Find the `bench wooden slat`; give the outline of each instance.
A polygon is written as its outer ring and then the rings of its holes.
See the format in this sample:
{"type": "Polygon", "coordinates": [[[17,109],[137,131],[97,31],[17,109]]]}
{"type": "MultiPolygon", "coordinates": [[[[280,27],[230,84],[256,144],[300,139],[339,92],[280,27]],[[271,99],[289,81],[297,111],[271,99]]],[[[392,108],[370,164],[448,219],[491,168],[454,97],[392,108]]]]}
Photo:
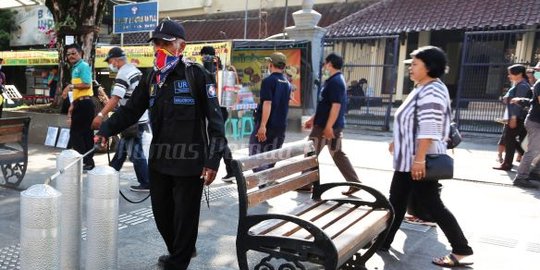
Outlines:
{"type": "MultiPolygon", "coordinates": [[[[311,213],[311,210],[318,207],[323,207],[328,208],[337,205],[337,202],[333,202],[333,204],[329,204],[325,201],[308,201],[301,204],[292,210],[289,214],[296,216],[301,216],[307,213],[311,213]]],[[[266,234],[270,231],[288,222],[287,221],[272,219],[271,220],[267,220],[258,224],[254,226],[249,230],[251,234],[258,235],[266,234]]]]}
{"type": "MultiPolygon", "coordinates": [[[[349,204],[341,204],[336,208],[331,210],[322,215],[320,215],[316,218],[312,220],[313,224],[324,231],[326,227],[330,226],[330,225],[340,221],[343,217],[348,215],[352,213],[357,208],[353,205],[349,204]]],[[[297,227],[281,235],[302,239],[308,239],[311,234],[306,230],[302,228],[297,227]]]]}
{"type": "Polygon", "coordinates": [[[295,173],[307,170],[314,168],[318,165],[316,156],[312,156],[307,158],[284,165],[277,167],[272,168],[259,172],[253,174],[246,177],[246,183],[247,189],[250,189],[259,186],[263,184],[275,182],[277,180],[295,173]]]}
{"type": "Polygon", "coordinates": [[[7,134],[18,133],[22,133],[23,131],[24,125],[22,124],[18,124],[18,125],[0,126],[0,135],[7,134]]]}
{"type": "Polygon", "coordinates": [[[390,217],[390,212],[387,210],[376,210],[371,212],[366,216],[333,239],[333,243],[338,251],[339,260],[338,265],[345,263],[351,256],[368,243],[385,229],[387,225],[387,221],[390,217]]]}
{"type": "Polygon", "coordinates": [[[280,195],[290,191],[295,190],[306,185],[319,180],[319,171],[310,171],[286,180],[277,184],[254,191],[248,194],[248,207],[252,207],[266,200],[280,195]]]}
{"type": "Polygon", "coordinates": [[[243,171],[247,171],[264,165],[275,163],[282,160],[288,159],[295,156],[301,155],[305,155],[309,153],[314,151],[313,144],[309,141],[304,141],[302,142],[293,144],[283,148],[270,151],[251,156],[245,157],[238,159],[242,166],[243,171]]]}
{"type": "MultiPolygon", "coordinates": [[[[367,208],[358,207],[354,209],[355,210],[350,212],[346,215],[341,217],[335,222],[329,224],[329,226],[324,227],[324,231],[332,240],[338,236],[363,218],[370,214],[372,210],[367,208]]],[[[309,239],[313,237],[310,235],[304,239],[309,239]]]]}
{"type": "MultiPolygon", "coordinates": [[[[342,204],[337,202],[331,201],[321,201],[314,203],[314,201],[310,201],[305,203],[304,205],[313,205],[316,207],[310,207],[302,210],[301,212],[299,211],[290,212],[290,214],[298,217],[304,220],[314,221],[315,220],[339,207],[342,204]]],[[[279,236],[291,234],[295,232],[301,228],[298,225],[294,223],[286,221],[274,220],[269,220],[272,222],[267,224],[263,227],[253,227],[251,232],[257,235],[270,235],[279,236]]]]}
{"type": "Polygon", "coordinates": [[[22,141],[22,133],[17,133],[19,134],[12,134],[0,135],[0,143],[11,143],[18,142],[22,141]]]}

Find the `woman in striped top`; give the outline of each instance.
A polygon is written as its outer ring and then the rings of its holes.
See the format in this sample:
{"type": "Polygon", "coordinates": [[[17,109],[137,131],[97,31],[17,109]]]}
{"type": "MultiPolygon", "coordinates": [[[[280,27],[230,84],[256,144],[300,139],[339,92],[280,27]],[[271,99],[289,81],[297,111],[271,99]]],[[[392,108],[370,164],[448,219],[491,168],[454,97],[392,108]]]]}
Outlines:
{"type": "Polygon", "coordinates": [[[390,189],[390,200],[395,212],[395,219],[387,238],[381,249],[388,250],[401,223],[406,212],[408,198],[411,193],[428,209],[434,220],[438,224],[445,234],[452,247],[452,253],[446,256],[434,259],[432,263],[443,266],[452,266],[470,264],[465,262],[464,258],[474,253],[453,214],[445,207],[440,197],[438,181],[421,181],[425,175],[425,154],[441,154],[446,153],[446,140],[449,134],[449,125],[451,120],[449,95],[445,84],[439,79],[444,73],[447,63],[446,55],[441,49],[431,46],[426,46],[411,52],[412,62],[409,69],[410,77],[417,85],[400,107],[396,110],[393,130],[394,138],[388,150],[393,153],[395,170],[390,189]]]}

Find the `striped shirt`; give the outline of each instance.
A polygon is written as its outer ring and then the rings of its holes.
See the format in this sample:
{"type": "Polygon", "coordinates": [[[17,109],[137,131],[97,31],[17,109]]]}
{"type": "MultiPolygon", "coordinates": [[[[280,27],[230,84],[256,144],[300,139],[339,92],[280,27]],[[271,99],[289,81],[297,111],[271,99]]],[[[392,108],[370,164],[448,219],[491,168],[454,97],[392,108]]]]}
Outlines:
{"type": "MultiPolygon", "coordinates": [[[[121,98],[119,102],[120,106],[124,106],[125,105],[142,78],[142,74],[140,70],[132,64],[128,63],[120,68],[114,82],[114,85],[112,90],[111,95],[117,96],[121,98]]],[[[139,123],[143,123],[148,122],[148,111],[146,111],[139,120],[139,123]]]]}
{"type": "Polygon", "coordinates": [[[416,148],[416,139],[433,139],[432,143],[428,149],[427,154],[441,154],[446,153],[446,140],[449,135],[451,116],[449,112],[450,104],[450,100],[448,90],[442,81],[438,79],[426,85],[415,88],[395,113],[393,130],[394,144],[394,170],[402,172],[410,172],[416,148]],[[414,128],[416,123],[416,135],[414,128]],[[416,120],[415,117],[415,108],[416,110],[416,120]]]}

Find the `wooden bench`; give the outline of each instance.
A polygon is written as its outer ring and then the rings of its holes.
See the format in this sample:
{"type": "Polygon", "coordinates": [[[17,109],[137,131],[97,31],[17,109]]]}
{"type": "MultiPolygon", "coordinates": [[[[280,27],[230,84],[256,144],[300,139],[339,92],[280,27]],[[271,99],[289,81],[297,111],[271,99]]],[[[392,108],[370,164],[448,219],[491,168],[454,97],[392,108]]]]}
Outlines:
{"type": "Polygon", "coordinates": [[[321,265],[327,270],[344,269],[364,269],[365,263],[381,245],[393,220],[393,210],[387,198],[375,189],[358,183],[340,182],[319,184],[319,166],[312,141],[302,141],[277,150],[243,158],[233,161],[233,169],[237,182],[239,198],[239,219],[236,244],[239,266],[241,270],[249,269],[246,253],[250,250],[269,254],[253,268],[257,270],[266,269],[276,269],[269,263],[273,258],[288,261],[280,265],[279,270],[306,269],[303,263],[308,262],[321,265]],[[284,212],[260,214],[252,213],[251,208],[267,200],[297,189],[308,184],[313,184],[312,197],[299,206],[284,212]],[[358,195],[371,198],[367,200],[356,197],[344,197],[338,192],[353,186],[361,189],[358,195]],[[275,167],[255,173],[249,172],[254,168],[275,163],[275,167]],[[327,192],[323,198],[323,193],[340,186],[333,197],[327,192]]]}
{"type": "Polygon", "coordinates": [[[16,118],[0,118],[0,165],[4,178],[4,185],[16,187],[20,184],[24,177],[27,169],[28,157],[28,137],[30,118],[28,117],[18,117],[16,118]]]}

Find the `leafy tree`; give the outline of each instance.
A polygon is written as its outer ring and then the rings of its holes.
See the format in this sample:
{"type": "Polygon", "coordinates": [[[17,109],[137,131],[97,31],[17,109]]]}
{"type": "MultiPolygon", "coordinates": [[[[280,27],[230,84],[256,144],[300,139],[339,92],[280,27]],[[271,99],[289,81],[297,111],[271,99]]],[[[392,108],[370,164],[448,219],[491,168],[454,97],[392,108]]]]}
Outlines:
{"type": "Polygon", "coordinates": [[[14,18],[15,12],[8,9],[0,9],[0,51],[3,50],[8,50],[9,48],[10,34],[10,30],[13,26],[14,22],[14,18]]]}

